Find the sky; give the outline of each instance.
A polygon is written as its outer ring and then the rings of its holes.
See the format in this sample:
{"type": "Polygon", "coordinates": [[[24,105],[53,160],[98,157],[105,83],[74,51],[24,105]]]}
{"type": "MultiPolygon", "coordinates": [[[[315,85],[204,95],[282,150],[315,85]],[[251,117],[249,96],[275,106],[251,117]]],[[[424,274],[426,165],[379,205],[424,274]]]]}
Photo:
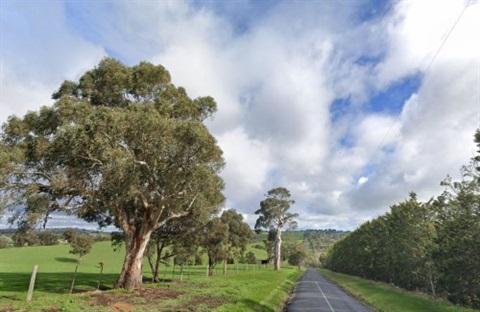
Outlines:
{"type": "MultiPolygon", "coordinates": [[[[390,206],[408,198],[409,192],[416,192],[420,200],[427,200],[443,191],[440,182],[448,175],[458,179],[460,166],[467,164],[476,151],[473,136],[480,123],[480,6],[478,0],[398,1],[368,0],[327,0],[257,1],[253,0],[159,1],[18,1],[0,0],[0,123],[4,123],[10,115],[22,116],[28,111],[52,104],[51,96],[64,80],[75,80],[105,57],[113,57],[130,66],[145,61],[163,65],[170,71],[174,84],[185,87],[190,97],[211,96],[217,101],[218,113],[207,124],[223,151],[227,165],[221,174],[225,182],[226,207],[236,209],[252,227],[257,217],[254,213],[268,190],[280,186],[289,189],[295,202],[290,211],[299,213],[298,228],[353,230],[361,224],[388,211],[390,206]]],[[[56,215],[50,226],[83,225],[77,220],[56,215]]]]}

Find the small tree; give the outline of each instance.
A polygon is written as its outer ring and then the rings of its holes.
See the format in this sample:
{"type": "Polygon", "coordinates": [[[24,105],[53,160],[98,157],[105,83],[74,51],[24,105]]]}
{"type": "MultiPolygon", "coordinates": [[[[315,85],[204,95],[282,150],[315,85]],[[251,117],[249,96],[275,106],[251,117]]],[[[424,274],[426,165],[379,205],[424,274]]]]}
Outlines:
{"type": "Polygon", "coordinates": [[[252,231],[248,224],[243,221],[243,216],[237,212],[233,209],[229,209],[224,211],[221,216],[220,219],[223,223],[228,225],[228,229],[227,236],[224,246],[224,265],[223,272],[225,276],[227,273],[227,269],[228,259],[232,257],[238,257],[243,254],[252,236],[252,231]]]}
{"type": "Polygon", "coordinates": [[[80,235],[76,236],[74,240],[72,240],[71,245],[70,243],[72,249],[69,252],[72,254],[78,255],[81,258],[90,252],[94,242],[94,240],[92,236],[84,234],[85,235],[80,235]]]}
{"type": "Polygon", "coordinates": [[[304,264],[306,259],[308,255],[308,252],[303,243],[296,242],[290,246],[290,249],[287,257],[288,261],[291,265],[298,266],[299,268],[304,264]]]}
{"type": "Polygon", "coordinates": [[[281,234],[286,225],[291,228],[295,228],[297,224],[294,218],[298,218],[298,214],[293,214],[288,211],[291,205],[295,204],[294,200],[290,199],[290,193],[285,187],[279,187],[269,191],[266,196],[267,198],[260,202],[260,209],[254,213],[260,215],[255,224],[255,229],[259,229],[263,228],[274,229],[276,232],[274,252],[274,270],[280,270],[281,266],[281,242],[282,244],[281,234]]]}
{"type": "Polygon", "coordinates": [[[222,222],[220,218],[217,217],[208,222],[207,225],[202,228],[200,235],[201,240],[200,245],[205,249],[208,256],[208,264],[209,266],[208,275],[211,276],[213,275],[214,268],[217,263],[223,260],[224,256],[224,248],[228,238],[228,225],[222,222]]]}

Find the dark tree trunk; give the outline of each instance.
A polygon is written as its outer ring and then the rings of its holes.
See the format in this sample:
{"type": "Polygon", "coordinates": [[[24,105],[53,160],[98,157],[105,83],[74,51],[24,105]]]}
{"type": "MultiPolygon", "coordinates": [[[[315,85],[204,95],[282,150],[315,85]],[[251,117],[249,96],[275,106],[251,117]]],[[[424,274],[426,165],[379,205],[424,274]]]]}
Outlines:
{"type": "Polygon", "coordinates": [[[209,257],[208,264],[209,264],[208,275],[209,276],[213,276],[214,274],[214,270],[215,264],[212,259],[213,258],[209,257]]]}
{"type": "Polygon", "coordinates": [[[121,288],[129,290],[141,288],[142,284],[142,261],[144,252],[149,240],[152,230],[147,231],[134,231],[129,239],[128,235],[127,233],[126,246],[126,254],[123,267],[119,277],[115,285],[115,288],[121,288]]]}
{"type": "Polygon", "coordinates": [[[160,267],[161,256],[163,249],[163,243],[162,246],[160,246],[157,241],[156,246],[156,255],[155,267],[153,273],[153,282],[158,283],[159,283],[160,279],[159,277],[160,271],[159,273],[160,267]]]}

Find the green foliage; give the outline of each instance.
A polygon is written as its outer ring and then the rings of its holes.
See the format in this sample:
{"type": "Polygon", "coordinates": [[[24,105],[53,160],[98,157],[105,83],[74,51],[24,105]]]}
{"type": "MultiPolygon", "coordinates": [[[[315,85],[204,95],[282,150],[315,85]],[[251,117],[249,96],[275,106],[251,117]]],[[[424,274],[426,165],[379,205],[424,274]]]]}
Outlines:
{"type": "Polygon", "coordinates": [[[197,265],[203,265],[203,259],[201,255],[197,253],[196,253],[194,257],[194,264],[197,265]]]}
{"type": "Polygon", "coordinates": [[[257,262],[256,259],[255,253],[251,252],[253,251],[248,251],[245,256],[245,262],[249,264],[255,264],[257,262]]]}
{"type": "Polygon", "coordinates": [[[243,221],[243,216],[234,209],[230,209],[223,212],[220,218],[221,221],[228,226],[227,237],[224,246],[223,258],[224,262],[224,274],[226,274],[228,259],[234,257],[238,258],[240,256],[245,252],[247,245],[250,241],[253,235],[253,231],[251,230],[249,225],[243,221]]]}
{"type": "Polygon", "coordinates": [[[40,244],[40,241],[37,234],[35,232],[26,222],[21,222],[16,232],[12,237],[14,244],[15,247],[31,246],[35,246],[40,244]]]}
{"type": "Polygon", "coordinates": [[[11,237],[5,235],[1,235],[0,238],[0,249],[9,248],[14,246],[14,245],[13,241],[11,237]]]}
{"type": "Polygon", "coordinates": [[[69,243],[72,243],[77,236],[78,236],[78,232],[74,229],[72,228],[68,228],[63,234],[64,239],[69,243]]]}
{"type": "MultiPolygon", "coordinates": [[[[456,304],[480,308],[480,234],[480,174],[476,156],[469,165],[462,168],[461,172],[463,177],[462,181],[453,181],[449,176],[441,184],[447,188],[443,194],[427,203],[417,202],[416,195],[412,193],[410,199],[392,206],[390,212],[364,224],[334,245],[329,251],[325,263],[326,267],[336,271],[395,284],[403,288],[420,290],[430,293],[434,296],[441,296],[456,304]]],[[[476,132],[475,138],[480,147],[480,132],[476,132]]]]}
{"type": "Polygon", "coordinates": [[[411,198],[391,207],[391,212],[362,225],[356,230],[335,244],[329,253],[326,266],[336,271],[391,283],[407,289],[428,289],[430,275],[426,265],[430,260],[431,241],[434,234],[434,230],[428,206],[417,201],[415,194],[411,194],[411,198]]]}
{"type": "Polygon", "coordinates": [[[77,255],[80,257],[82,257],[87,254],[90,253],[92,247],[94,243],[94,238],[90,235],[77,235],[72,241],[70,244],[71,248],[70,252],[69,253],[77,255]]]}
{"type": "Polygon", "coordinates": [[[295,201],[290,199],[290,192],[285,188],[279,187],[268,191],[266,199],[260,202],[260,208],[254,213],[259,215],[255,225],[255,229],[268,228],[275,228],[277,231],[282,229],[289,224],[291,228],[296,228],[296,222],[294,218],[298,217],[298,214],[293,214],[288,211],[295,201]]]}
{"type": "Polygon", "coordinates": [[[40,245],[45,246],[59,245],[59,237],[55,234],[50,231],[43,231],[39,233],[38,232],[38,237],[40,244],[40,245]]]}
{"type": "Polygon", "coordinates": [[[201,230],[199,234],[201,239],[200,244],[206,251],[208,258],[209,272],[209,276],[213,275],[215,265],[220,262],[224,259],[225,249],[225,244],[227,243],[228,235],[228,225],[222,222],[220,218],[214,218],[205,225],[201,230]]]}
{"type": "Polygon", "coordinates": [[[292,265],[300,267],[304,264],[308,255],[308,251],[302,241],[286,241],[282,249],[282,257],[287,260],[292,265]]]}
{"type": "Polygon", "coordinates": [[[453,182],[448,178],[442,183],[450,188],[433,203],[439,221],[436,223],[437,235],[434,241],[437,247],[434,251],[433,258],[436,270],[439,287],[445,291],[448,299],[453,303],[480,308],[480,210],[480,195],[479,176],[475,170],[476,164],[462,169],[464,180],[459,182],[453,182]]]}
{"type": "Polygon", "coordinates": [[[334,230],[330,229],[331,230],[307,230],[303,232],[303,239],[307,246],[311,251],[318,252],[325,251],[329,246],[334,244],[337,240],[343,237],[349,233],[347,232],[334,230]]]}

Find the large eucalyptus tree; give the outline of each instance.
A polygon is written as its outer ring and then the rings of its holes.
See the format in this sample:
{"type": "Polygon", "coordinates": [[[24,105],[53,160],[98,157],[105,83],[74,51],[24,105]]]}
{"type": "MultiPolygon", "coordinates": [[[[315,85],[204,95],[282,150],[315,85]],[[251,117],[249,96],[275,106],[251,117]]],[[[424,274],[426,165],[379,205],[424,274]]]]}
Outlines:
{"type": "Polygon", "coordinates": [[[298,214],[289,212],[290,207],[296,202],[290,199],[290,193],[285,187],[279,187],[268,191],[266,196],[267,198],[260,202],[260,208],[254,213],[260,215],[255,224],[255,229],[265,228],[274,230],[276,234],[275,238],[274,253],[274,270],[281,270],[281,245],[282,243],[281,234],[285,227],[295,228],[298,224],[294,219],[298,217],[298,214]]]}
{"type": "Polygon", "coordinates": [[[152,232],[170,220],[192,214],[194,210],[215,209],[225,200],[222,194],[223,182],[218,174],[224,164],[221,150],[203,122],[216,111],[216,102],[210,97],[203,97],[192,100],[183,88],[174,86],[167,69],[144,62],[132,67],[128,67],[113,59],[108,58],[101,61],[98,66],[84,74],[77,82],[65,81],[52,97],[56,100],[52,107],[43,107],[37,112],[30,112],[22,118],[11,117],[3,127],[0,143],[5,148],[0,158],[2,165],[0,181],[1,191],[9,195],[7,204],[21,205],[25,210],[48,211],[48,207],[67,210],[91,221],[97,221],[103,224],[113,223],[124,231],[126,242],[126,254],[122,271],[116,284],[117,288],[133,289],[141,286],[142,278],[141,264],[144,251],[152,232]],[[30,203],[32,197],[37,199],[30,203]]]}

